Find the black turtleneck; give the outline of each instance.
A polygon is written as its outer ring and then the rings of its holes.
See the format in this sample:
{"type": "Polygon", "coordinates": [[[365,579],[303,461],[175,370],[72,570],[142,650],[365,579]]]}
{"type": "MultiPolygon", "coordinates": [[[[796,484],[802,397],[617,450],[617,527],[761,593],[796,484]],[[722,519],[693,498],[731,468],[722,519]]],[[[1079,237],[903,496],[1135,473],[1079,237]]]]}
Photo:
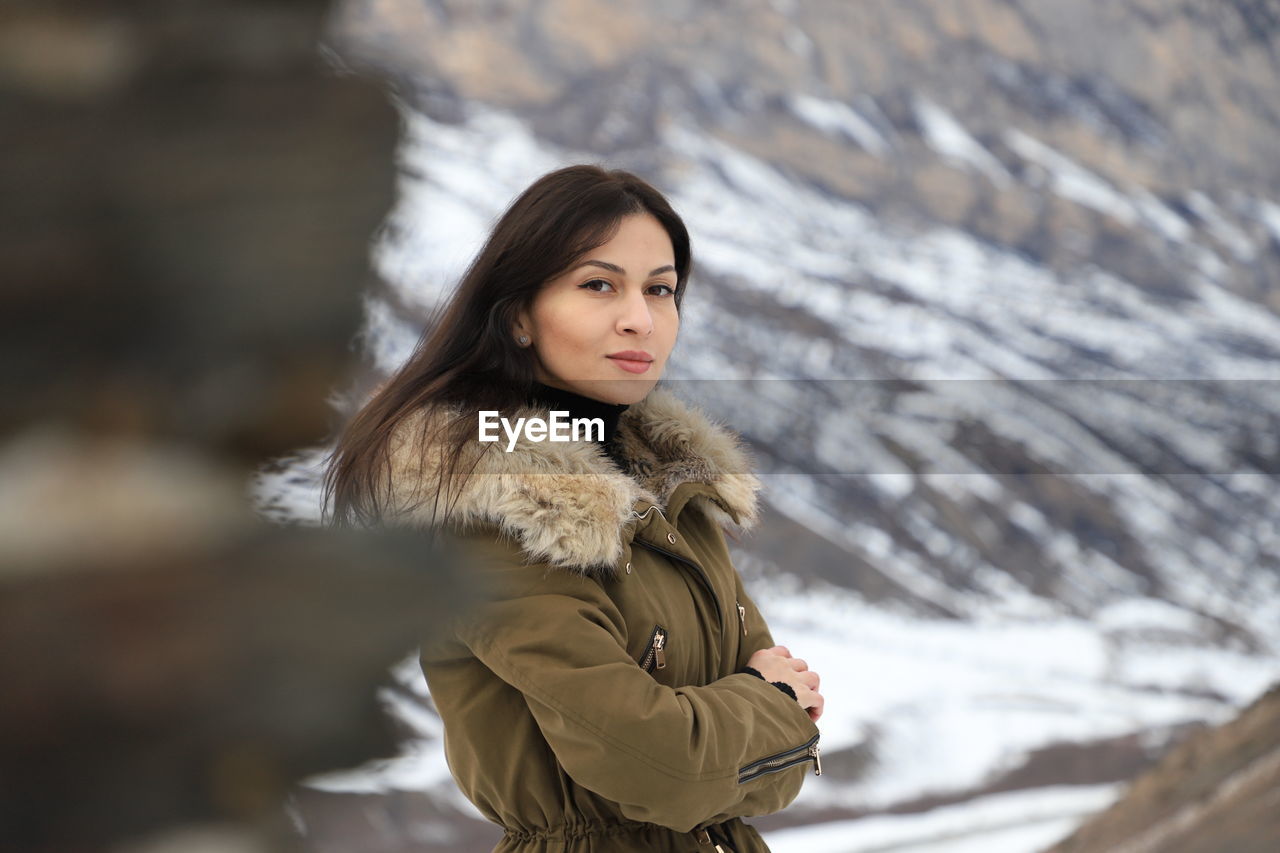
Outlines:
{"type": "Polygon", "coordinates": [[[597,442],[605,452],[624,472],[627,468],[616,446],[617,428],[621,415],[629,406],[625,404],[612,404],[593,399],[570,391],[546,385],[535,381],[530,396],[530,401],[546,405],[550,411],[567,411],[570,418],[599,418],[604,424],[603,442],[597,442]]]}

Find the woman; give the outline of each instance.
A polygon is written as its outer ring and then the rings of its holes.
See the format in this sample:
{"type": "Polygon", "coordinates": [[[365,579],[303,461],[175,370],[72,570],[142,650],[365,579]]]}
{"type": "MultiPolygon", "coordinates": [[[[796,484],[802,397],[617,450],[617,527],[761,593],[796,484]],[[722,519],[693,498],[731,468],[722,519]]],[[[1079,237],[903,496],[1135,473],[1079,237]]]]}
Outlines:
{"type": "Polygon", "coordinates": [[[458,785],[483,814],[506,830],[498,851],[765,851],[760,835],[739,818],[778,811],[794,799],[809,768],[819,772],[817,720],[823,711],[818,675],[774,641],[728,557],[723,529],[753,524],[758,485],[735,438],[663,390],[654,390],[676,340],[691,261],[687,229],[660,193],[630,173],[575,165],[547,174],[530,186],[502,216],[448,305],[409,361],[350,423],[332,457],[325,488],[337,523],[401,522],[448,532],[467,549],[486,594],[481,605],[458,619],[446,639],[424,645],[421,664],[444,725],[447,760],[458,785]],[[547,438],[552,410],[599,421],[596,434],[560,442],[547,438]]]}

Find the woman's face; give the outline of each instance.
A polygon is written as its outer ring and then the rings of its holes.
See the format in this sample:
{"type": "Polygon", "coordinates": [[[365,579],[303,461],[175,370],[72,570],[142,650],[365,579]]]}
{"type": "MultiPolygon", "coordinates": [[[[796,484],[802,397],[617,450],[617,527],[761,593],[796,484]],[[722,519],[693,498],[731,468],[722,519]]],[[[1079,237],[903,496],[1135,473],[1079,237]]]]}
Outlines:
{"type": "Polygon", "coordinates": [[[535,360],[535,376],[540,382],[605,402],[628,405],[643,400],[661,376],[677,337],[679,318],[674,300],[677,277],[672,244],[663,226],[649,213],[624,216],[614,237],[588,253],[575,268],[545,284],[518,321],[515,336],[528,335],[535,360]]]}

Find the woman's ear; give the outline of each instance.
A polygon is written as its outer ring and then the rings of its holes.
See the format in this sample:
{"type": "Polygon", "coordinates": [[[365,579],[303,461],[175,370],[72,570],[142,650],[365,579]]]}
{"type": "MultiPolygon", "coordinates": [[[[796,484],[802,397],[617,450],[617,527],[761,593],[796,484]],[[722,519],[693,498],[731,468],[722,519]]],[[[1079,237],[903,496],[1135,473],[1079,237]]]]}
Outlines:
{"type": "Polygon", "coordinates": [[[532,341],[531,328],[531,324],[527,309],[521,309],[517,315],[512,332],[512,336],[520,346],[528,346],[532,341]]]}

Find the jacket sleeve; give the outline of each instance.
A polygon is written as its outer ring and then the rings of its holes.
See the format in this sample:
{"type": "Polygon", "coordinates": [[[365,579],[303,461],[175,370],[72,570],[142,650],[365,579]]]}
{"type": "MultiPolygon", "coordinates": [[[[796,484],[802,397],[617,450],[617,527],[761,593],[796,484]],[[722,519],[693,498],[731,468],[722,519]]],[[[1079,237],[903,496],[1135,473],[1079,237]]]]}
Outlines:
{"type": "Polygon", "coordinates": [[[458,636],[486,667],[522,693],[541,732],[565,771],[580,785],[618,804],[626,817],[686,832],[715,819],[771,813],[785,807],[797,794],[811,763],[804,758],[819,731],[799,704],[768,683],[740,672],[706,685],[673,688],[659,684],[638,666],[626,650],[625,627],[617,608],[594,579],[543,565],[518,565],[508,558],[481,568],[491,587],[484,603],[458,624],[458,636]]]}
{"type": "Polygon", "coordinates": [[[740,613],[743,635],[739,648],[739,653],[735,669],[740,671],[747,665],[750,658],[756,651],[773,647],[776,643],[762,614],[753,600],[746,591],[740,576],[735,570],[735,593],[737,597],[737,605],[741,608],[740,613]]]}

